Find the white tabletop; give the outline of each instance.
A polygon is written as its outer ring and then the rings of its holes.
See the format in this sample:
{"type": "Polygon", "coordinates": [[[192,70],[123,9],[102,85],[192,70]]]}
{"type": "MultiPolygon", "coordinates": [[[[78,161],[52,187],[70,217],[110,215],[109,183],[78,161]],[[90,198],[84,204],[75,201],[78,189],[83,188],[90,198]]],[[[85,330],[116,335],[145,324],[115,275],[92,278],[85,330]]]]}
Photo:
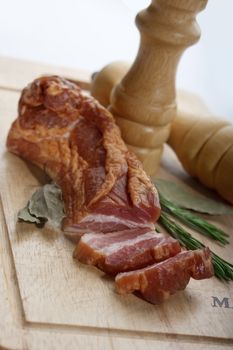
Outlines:
{"type": "MultiPolygon", "coordinates": [[[[0,0],[0,55],[3,55],[27,59],[64,66],[77,67],[95,71],[111,61],[118,60],[133,60],[137,51],[139,34],[134,24],[134,17],[139,10],[146,7],[150,2],[149,0],[63,0],[42,0],[38,1],[22,0],[0,0]]],[[[213,112],[233,120],[233,90],[231,85],[233,80],[233,23],[232,19],[233,7],[233,0],[209,0],[207,7],[197,18],[202,30],[202,36],[200,42],[186,51],[179,65],[177,80],[178,88],[184,88],[199,94],[203,97],[213,112]]]]}

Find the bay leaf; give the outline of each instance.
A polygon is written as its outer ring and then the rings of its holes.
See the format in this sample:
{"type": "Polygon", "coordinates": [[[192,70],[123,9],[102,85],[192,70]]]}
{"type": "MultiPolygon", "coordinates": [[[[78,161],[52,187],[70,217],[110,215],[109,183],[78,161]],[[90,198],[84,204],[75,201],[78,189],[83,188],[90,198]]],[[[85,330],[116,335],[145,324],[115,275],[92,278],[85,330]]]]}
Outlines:
{"type": "Polygon", "coordinates": [[[20,210],[18,214],[18,218],[25,221],[32,222],[38,224],[42,224],[47,221],[54,227],[60,228],[62,219],[65,217],[61,190],[56,184],[52,183],[53,184],[47,184],[40,188],[33,194],[26,207],[20,210]]]}
{"type": "Polygon", "coordinates": [[[18,214],[18,218],[20,221],[24,221],[38,224],[41,224],[40,218],[34,217],[36,216],[31,215],[28,209],[28,203],[25,207],[20,210],[19,210],[18,214]]]}
{"type": "Polygon", "coordinates": [[[156,187],[161,194],[164,198],[183,208],[190,209],[197,212],[212,215],[233,215],[233,208],[229,205],[225,204],[220,201],[219,202],[209,198],[203,195],[200,195],[188,190],[183,186],[179,185],[174,182],[162,179],[154,179],[153,180],[156,187]]]}

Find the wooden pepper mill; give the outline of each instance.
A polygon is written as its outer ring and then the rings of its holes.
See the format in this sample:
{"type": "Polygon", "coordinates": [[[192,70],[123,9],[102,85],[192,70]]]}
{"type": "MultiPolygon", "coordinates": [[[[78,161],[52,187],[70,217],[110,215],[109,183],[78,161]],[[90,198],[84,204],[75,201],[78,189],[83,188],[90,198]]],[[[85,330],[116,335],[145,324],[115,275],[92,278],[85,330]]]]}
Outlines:
{"type": "Polygon", "coordinates": [[[166,142],[169,136],[171,122],[175,116],[176,110],[176,100],[175,81],[177,65],[182,54],[187,47],[195,43],[200,38],[200,30],[195,18],[196,14],[205,8],[208,0],[152,0],[151,5],[145,10],[139,13],[136,18],[136,23],[141,35],[141,40],[139,50],[136,58],[131,68],[124,78],[113,90],[111,97],[111,103],[110,110],[114,115],[122,133],[123,138],[128,145],[137,155],[144,165],[144,167],[148,174],[152,175],[157,171],[164,142],[166,142]]]}

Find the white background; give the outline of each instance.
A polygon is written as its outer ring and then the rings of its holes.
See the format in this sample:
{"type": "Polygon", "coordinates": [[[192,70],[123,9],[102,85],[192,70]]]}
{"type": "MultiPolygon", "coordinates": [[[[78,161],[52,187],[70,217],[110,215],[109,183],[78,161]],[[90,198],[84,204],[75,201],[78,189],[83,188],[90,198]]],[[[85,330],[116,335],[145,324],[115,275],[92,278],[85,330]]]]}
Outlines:
{"type": "MultiPolygon", "coordinates": [[[[82,68],[92,71],[96,71],[106,64],[114,60],[125,60],[132,61],[136,55],[138,44],[139,34],[134,24],[134,17],[139,10],[146,7],[151,1],[148,0],[17,0],[0,0],[0,55],[10,56],[59,65],[82,68]]],[[[207,7],[197,18],[202,30],[202,36],[200,42],[186,51],[180,63],[177,78],[177,86],[196,92],[202,96],[214,113],[233,120],[233,90],[232,86],[233,80],[233,0],[209,0],[207,7]]]]}

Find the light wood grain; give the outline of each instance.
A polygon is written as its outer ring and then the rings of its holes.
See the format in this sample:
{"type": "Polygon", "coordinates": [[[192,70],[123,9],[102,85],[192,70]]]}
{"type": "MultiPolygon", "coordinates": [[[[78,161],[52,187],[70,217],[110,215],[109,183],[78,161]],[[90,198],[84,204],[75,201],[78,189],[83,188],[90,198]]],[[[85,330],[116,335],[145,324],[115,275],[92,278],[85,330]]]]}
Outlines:
{"type": "Polygon", "coordinates": [[[177,66],[180,58],[185,48],[193,44],[199,39],[200,31],[195,19],[196,14],[205,8],[207,0],[152,0],[149,7],[137,15],[136,22],[140,32],[140,47],[136,58],[133,64],[121,82],[114,87],[111,96],[111,104],[110,109],[116,119],[122,126],[122,119],[126,119],[128,129],[127,133],[123,133],[124,139],[127,144],[143,148],[143,154],[139,150],[135,149],[136,154],[140,157],[148,174],[153,175],[159,167],[160,157],[163,145],[167,141],[169,134],[169,125],[175,116],[176,112],[176,104],[175,79],[177,66]],[[160,141],[158,144],[157,131],[157,127],[164,128],[164,132],[160,134],[160,141]],[[150,129],[150,135],[148,138],[148,129],[150,129]],[[137,139],[131,143],[137,134],[137,139]],[[155,148],[159,151],[154,152],[155,148]]]}
{"type": "Polygon", "coordinates": [[[110,103],[110,94],[112,89],[114,85],[119,82],[129,69],[130,66],[129,63],[122,61],[115,61],[102,68],[99,72],[95,72],[91,83],[91,87],[90,91],[92,96],[96,98],[101,104],[107,108],[110,103]]]}
{"type": "Polygon", "coordinates": [[[231,122],[225,118],[216,116],[208,110],[201,99],[197,96],[188,94],[183,92],[182,101],[187,101],[180,105],[175,119],[172,124],[170,136],[168,142],[176,153],[185,169],[193,176],[206,186],[215,190],[224,198],[233,204],[233,184],[232,180],[233,166],[233,126],[231,122]],[[199,106],[194,109],[193,106],[199,106]]]}
{"type": "Polygon", "coordinates": [[[57,75],[64,76],[71,79],[76,80],[81,80],[83,84],[84,88],[87,82],[89,85],[90,78],[90,73],[84,70],[67,68],[57,66],[53,66],[48,64],[44,64],[23,60],[16,59],[8,57],[0,56],[0,88],[3,89],[15,90],[18,91],[22,89],[33,80],[38,77],[44,75],[57,75]]]}
{"type": "MultiPolygon", "coordinates": [[[[0,89],[0,119],[1,123],[0,146],[1,157],[0,170],[1,216],[0,255],[0,346],[12,349],[59,349],[79,347],[85,349],[117,349],[121,348],[134,349],[198,349],[201,343],[205,349],[227,349],[233,345],[232,323],[233,319],[233,309],[228,308],[212,307],[212,295],[216,296],[221,300],[226,296],[233,307],[232,284],[223,284],[214,278],[208,281],[191,281],[185,292],[176,294],[166,304],[159,306],[153,306],[131,295],[126,297],[120,296],[115,293],[113,281],[96,269],[74,262],[72,258],[73,245],[63,237],[62,232],[52,230],[48,228],[39,229],[29,224],[17,223],[17,212],[40,184],[46,182],[46,177],[22,160],[6,152],[5,147],[5,139],[11,123],[16,115],[19,93],[0,89]]],[[[166,150],[163,160],[163,166],[160,170],[160,176],[181,181],[174,176],[175,172],[184,180],[189,178],[182,170],[174,155],[166,150]],[[166,170],[170,168],[171,174],[166,170]]],[[[223,250],[214,244],[210,245],[219,254],[224,253],[225,258],[232,261],[232,249],[233,241],[231,236],[231,246],[223,250]]],[[[218,223],[228,231],[232,225],[233,219],[224,217],[218,223]]]]}

